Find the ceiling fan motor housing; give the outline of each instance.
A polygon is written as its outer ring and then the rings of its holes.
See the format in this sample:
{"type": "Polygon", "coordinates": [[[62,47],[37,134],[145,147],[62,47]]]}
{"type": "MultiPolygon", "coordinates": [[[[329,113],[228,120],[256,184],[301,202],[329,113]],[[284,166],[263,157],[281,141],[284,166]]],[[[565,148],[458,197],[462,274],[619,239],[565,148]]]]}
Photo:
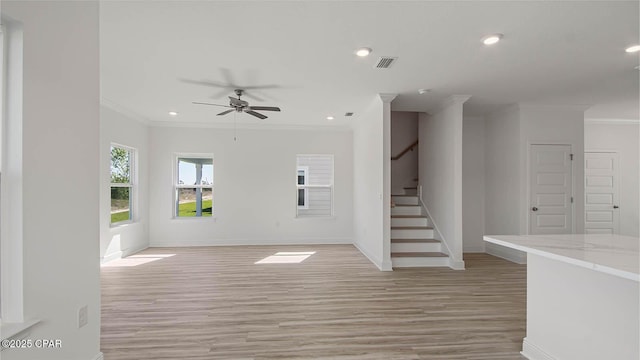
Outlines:
{"type": "MultiPolygon", "coordinates": [[[[241,97],[244,91],[241,89],[235,89],[234,92],[238,97],[237,99],[233,97],[229,96],[230,101],[228,106],[230,109],[217,114],[218,116],[227,114],[234,111],[239,112],[244,112],[250,115],[257,117],[261,119],[266,119],[267,116],[257,112],[254,110],[263,111],[280,111],[280,107],[264,106],[257,106],[251,107],[247,101],[241,100],[240,96],[241,97]]],[[[213,104],[209,103],[193,102],[196,104],[217,106],[228,107],[223,105],[213,104]]]]}

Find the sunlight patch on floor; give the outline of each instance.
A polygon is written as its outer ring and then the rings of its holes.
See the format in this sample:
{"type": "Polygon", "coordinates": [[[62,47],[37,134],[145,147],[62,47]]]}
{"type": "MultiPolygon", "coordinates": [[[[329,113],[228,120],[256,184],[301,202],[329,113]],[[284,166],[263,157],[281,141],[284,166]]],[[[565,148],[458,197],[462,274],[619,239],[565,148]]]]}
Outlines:
{"type": "Polygon", "coordinates": [[[134,255],[124,258],[115,260],[102,264],[101,267],[131,267],[145,264],[159,260],[174,256],[176,254],[141,254],[139,255],[134,255]]]}
{"type": "Polygon", "coordinates": [[[314,250],[310,252],[278,252],[275,254],[267,257],[254,263],[255,264],[297,264],[302,262],[312,255],[316,253],[314,250]]]}

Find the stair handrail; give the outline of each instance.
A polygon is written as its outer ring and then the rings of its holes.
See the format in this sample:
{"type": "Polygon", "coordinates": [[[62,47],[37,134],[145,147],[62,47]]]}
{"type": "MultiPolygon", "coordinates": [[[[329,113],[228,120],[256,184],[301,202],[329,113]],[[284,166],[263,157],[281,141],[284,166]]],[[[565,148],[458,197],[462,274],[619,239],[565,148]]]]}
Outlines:
{"type": "Polygon", "coordinates": [[[410,151],[411,151],[417,146],[419,141],[417,140],[411,144],[401,152],[398,155],[394,156],[391,157],[391,160],[396,160],[400,159],[403,155],[410,151]]]}

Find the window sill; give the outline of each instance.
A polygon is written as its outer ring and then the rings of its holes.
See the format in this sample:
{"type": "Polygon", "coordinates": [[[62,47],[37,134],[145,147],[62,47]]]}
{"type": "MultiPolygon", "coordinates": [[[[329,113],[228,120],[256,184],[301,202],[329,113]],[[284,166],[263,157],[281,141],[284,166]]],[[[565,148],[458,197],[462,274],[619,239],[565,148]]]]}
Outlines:
{"type": "Polygon", "coordinates": [[[200,221],[207,222],[205,221],[217,222],[217,217],[214,216],[210,217],[197,217],[193,216],[195,217],[174,217],[170,220],[179,221],[200,221]]]}
{"type": "Polygon", "coordinates": [[[130,221],[125,221],[112,224],[110,224],[110,228],[113,229],[117,228],[126,227],[137,223],[137,222],[133,220],[128,220],[130,221]]]}
{"type": "Polygon", "coordinates": [[[37,319],[33,319],[29,320],[19,323],[4,323],[4,322],[0,324],[0,328],[1,340],[11,339],[15,337],[19,334],[23,333],[27,331],[34,326],[41,322],[37,319]]]}

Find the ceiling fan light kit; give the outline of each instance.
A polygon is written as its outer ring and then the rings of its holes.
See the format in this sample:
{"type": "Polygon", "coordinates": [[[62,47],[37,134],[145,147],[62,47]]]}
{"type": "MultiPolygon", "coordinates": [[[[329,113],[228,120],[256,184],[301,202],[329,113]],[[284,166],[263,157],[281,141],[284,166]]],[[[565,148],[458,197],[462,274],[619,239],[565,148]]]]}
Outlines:
{"type": "Polygon", "coordinates": [[[265,119],[269,117],[256,111],[275,111],[279,112],[282,110],[278,107],[266,106],[250,106],[248,102],[241,99],[241,97],[245,91],[241,89],[235,89],[234,91],[237,97],[236,98],[229,96],[230,101],[229,105],[223,105],[210,103],[198,102],[193,102],[193,104],[203,105],[207,105],[225,107],[230,109],[217,114],[219,116],[228,114],[232,112],[243,112],[256,117],[260,119],[265,119]]]}

